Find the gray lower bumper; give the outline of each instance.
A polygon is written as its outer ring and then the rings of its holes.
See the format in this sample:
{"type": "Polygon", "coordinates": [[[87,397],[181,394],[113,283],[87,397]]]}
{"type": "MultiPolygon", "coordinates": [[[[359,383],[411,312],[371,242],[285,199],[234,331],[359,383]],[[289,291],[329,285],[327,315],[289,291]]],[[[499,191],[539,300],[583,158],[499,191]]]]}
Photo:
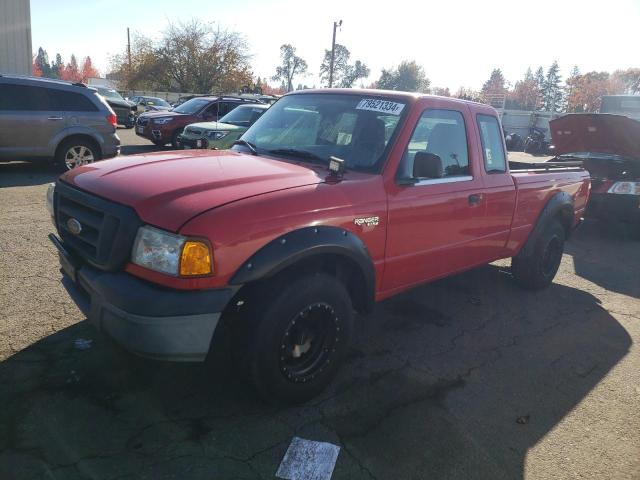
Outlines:
{"type": "Polygon", "coordinates": [[[212,338],[224,309],[238,288],[229,288],[192,291],[181,291],[160,287],[123,272],[105,272],[81,263],[71,255],[57,237],[50,235],[50,239],[58,249],[62,270],[66,277],[63,283],[70,295],[87,316],[90,322],[111,337],[120,345],[131,352],[146,357],[174,361],[203,361],[207,356],[212,338]]]}
{"type": "Polygon", "coordinates": [[[79,280],[83,290],[88,293],[89,301],[87,316],[90,322],[113,339],[122,347],[135,354],[150,358],[173,361],[203,361],[207,356],[213,335],[218,323],[221,313],[211,313],[160,317],[133,314],[120,309],[104,300],[99,294],[91,290],[84,278],[81,270],[79,274],[79,280]]]}

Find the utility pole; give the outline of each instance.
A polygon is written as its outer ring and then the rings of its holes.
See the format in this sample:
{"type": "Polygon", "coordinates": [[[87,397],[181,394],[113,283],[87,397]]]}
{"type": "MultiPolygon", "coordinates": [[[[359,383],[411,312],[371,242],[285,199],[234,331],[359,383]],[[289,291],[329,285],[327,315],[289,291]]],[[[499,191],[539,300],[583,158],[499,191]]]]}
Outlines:
{"type": "Polygon", "coordinates": [[[334,59],[335,53],[336,33],[336,29],[342,25],[342,19],[338,22],[334,22],[333,27],[333,33],[332,46],[330,63],[329,80],[329,88],[331,88],[333,83],[333,79],[334,59]]]}
{"type": "Polygon", "coordinates": [[[130,31],[128,26],[127,29],[127,46],[128,62],[129,74],[131,71],[131,54],[130,35],[130,31]]]}

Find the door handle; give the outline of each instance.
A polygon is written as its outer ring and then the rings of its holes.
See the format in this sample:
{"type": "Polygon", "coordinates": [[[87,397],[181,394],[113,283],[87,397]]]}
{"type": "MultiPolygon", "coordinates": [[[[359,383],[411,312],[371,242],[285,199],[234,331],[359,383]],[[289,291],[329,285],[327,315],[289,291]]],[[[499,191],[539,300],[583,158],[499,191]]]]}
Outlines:
{"type": "Polygon", "coordinates": [[[480,203],[482,198],[482,194],[472,194],[468,196],[468,201],[470,205],[476,205],[480,203]]]}
{"type": "Polygon", "coordinates": [[[47,118],[48,120],[52,121],[56,121],[63,120],[63,117],[51,116],[47,118]]]}

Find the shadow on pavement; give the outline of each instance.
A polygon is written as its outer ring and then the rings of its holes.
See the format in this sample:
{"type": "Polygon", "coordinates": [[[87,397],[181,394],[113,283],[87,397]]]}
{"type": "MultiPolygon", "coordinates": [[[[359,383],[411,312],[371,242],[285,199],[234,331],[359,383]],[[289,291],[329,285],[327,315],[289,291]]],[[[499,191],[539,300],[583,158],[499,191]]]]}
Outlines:
{"type": "Polygon", "coordinates": [[[44,161],[39,162],[0,162],[0,188],[22,186],[31,186],[40,185],[52,182],[61,174],[51,165],[44,161]]]}
{"type": "Polygon", "coordinates": [[[94,479],[103,478],[136,478],[243,479],[272,478],[293,435],[335,443],[342,448],[332,479],[353,478],[403,479],[418,478],[522,478],[526,452],[561,421],[627,353],[631,343],[629,335],[592,295],[557,283],[542,292],[532,293],[517,289],[505,269],[489,266],[416,289],[378,305],[373,315],[358,319],[357,339],[343,369],[327,393],[304,406],[277,409],[261,403],[237,375],[230,362],[233,346],[221,330],[214,341],[213,353],[205,364],[170,364],[137,359],[123,353],[84,321],[47,337],[0,364],[0,478],[94,479]],[[76,338],[95,339],[91,349],[82,351],[72,348],[76,338]]]}
{"type": "Polygon", "coordinates": [[[567,244],[566,253],[573,257],[574,269],[577,275],[610,291],[619,293],[636,298],[640,298],[640,275],[637,268],[640,263],[640,240],[633,238],[626,226],[619,223],[611,223],[595,220],[589,220],[584,223],[567,244]],[[635,266],[635,268],[621,268],[625,266],[635,266]]]}

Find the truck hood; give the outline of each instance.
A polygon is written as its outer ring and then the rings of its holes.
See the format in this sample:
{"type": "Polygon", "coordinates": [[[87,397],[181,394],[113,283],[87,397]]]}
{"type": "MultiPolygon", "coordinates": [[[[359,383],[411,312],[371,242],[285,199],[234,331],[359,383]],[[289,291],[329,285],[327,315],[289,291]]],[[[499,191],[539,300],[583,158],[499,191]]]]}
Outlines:
{"type": "Polygon", "coordinates": [[[159,152],[143,155],[126,156],[99,162],[71,170],[62,176],[61,180],[103,198],[133,207],[144,222],[172,231],[177,232],[185,222],[204,211],[245,198],[271,192],[324,182],[326,175],[315,166],[304,166],[228,150],[221,151],[203,150],[190,150],[181,152],[159,152]]]}
{"type": "Polygon", "coordinates": [[[590,153],[607,154],[640,161],[640,122],[621,115],[603,114],[569,114],[549,122],[553,144],[557,155],[563,155],[588,152],[590,153]]]}

